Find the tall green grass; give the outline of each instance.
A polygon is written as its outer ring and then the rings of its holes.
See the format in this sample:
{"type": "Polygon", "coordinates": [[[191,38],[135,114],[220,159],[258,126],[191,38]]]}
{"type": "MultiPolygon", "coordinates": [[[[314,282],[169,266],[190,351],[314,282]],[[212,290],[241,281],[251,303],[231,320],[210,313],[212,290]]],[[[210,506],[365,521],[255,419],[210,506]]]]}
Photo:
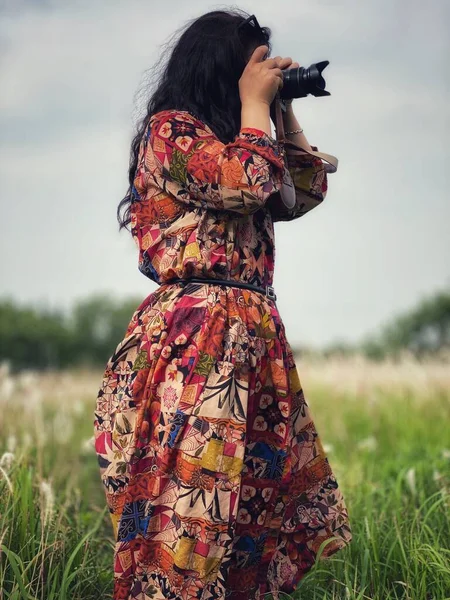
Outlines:
{"type": "Polygon", "coordinates": [[[111,561],[113,542],[93,447],[91,442],[93,411],[91,392],[96,379],[82,374],[64,374],[47,377],[27,375],[12,380],[3,378],[3,392],[7,387],[9,392],[0,404],[0,447],[3,453],[0,463],[0,536],[1,550],[0,573],[0,599],[23,600],[97,600],[111,597],[111,561]]]}
{"type": "MultiPolygon", "coordinates": [[[[304,600],[450,600],[450,372],[435,365],[373,365],[350,361],[311,363],[299,361],[298,365],[308,402],[331,465],[346,498],[353,532],[353,543],[328,559],[318,561],[304,578],[295,597],[304,600]]],[[[77,372],[39,376],[28,374],[12,378],[5,369],[0,374],[0,600],[95,600],[111,598],[113,540],[92,443],[92,418],[100,374],[77,372]]]]}
{"type": "Polygon", "coordinates": [[[335,599],[444,600],[450,597],[450,393],[438,391],[427,399],[415,397],[412,391],[387,391],[371,404],[364,397],[333,393],[328,390],[313,389],[311,403],[319,432],[329,445],[325,444],[330,463],[346,496],[353,532],[353,540],[349,547],[325,561],[318,561],[303,581],[297,597],[307,599],[335,599]],[[325,410],[332,403],[332,411],[325,410]]]}

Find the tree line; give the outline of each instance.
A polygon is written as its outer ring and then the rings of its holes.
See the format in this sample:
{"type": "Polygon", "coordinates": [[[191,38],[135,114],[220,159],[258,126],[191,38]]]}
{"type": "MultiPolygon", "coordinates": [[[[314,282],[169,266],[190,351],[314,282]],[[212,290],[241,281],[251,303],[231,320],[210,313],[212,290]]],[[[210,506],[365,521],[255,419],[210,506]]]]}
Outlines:
{"type": "Polygon", "coordinates": [[[35,369],[39,370],[60,369],[77,366],[84,367],[98,367],[104,364],[124,335],[128,324],[135,309],[142,302],[142,298],[132,298],[122,301],[115,301],[105,295],[95,295],[77,302],[68,313],[61,310],[35,307],[31,305],[21,306],[10,298],[0,299],[0,362],[5,361],[9,362],[11,370],[35,369]]]}
{"type": "MultiPolygon", "coordinates": [[[[46,370],[51,369],[62,369],[75,366],[102,367],[124,335],[133,314],[143,298],[131,298],[117,302],[105,295],[95,295],[77,302],[67,314],[59,310],[20,305],[11,298],[0,299],[0,362],[7,361],[13,371],[28,369],[46,370]]],[[[405,350],[420,358],[426,355],[434,355],[450,348],[450,289],[443,289],[434,293],[403,314],[396,316],[376,334],[367,336],[360,344],[334,344],[322,349],[324,355],[361,353],[372,359],[377,360],[398,355],[405,350]]]]}

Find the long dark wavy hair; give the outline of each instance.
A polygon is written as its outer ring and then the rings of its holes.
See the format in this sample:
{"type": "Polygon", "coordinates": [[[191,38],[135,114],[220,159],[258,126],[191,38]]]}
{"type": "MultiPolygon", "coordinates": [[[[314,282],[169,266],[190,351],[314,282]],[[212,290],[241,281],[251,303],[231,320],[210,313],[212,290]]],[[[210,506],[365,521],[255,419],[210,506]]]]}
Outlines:
{"type": "Polygon", "coordinates": [[[141,139],[152,115],[162,110],[173,109],[189,111],[206,123],[223,143],[232,142],[240,130],[241,108],[238,82],[250,56],[256,47],[265,44],[271,53],[271,30],[267,27],[256,27],[249,23],[242,26],[250,15],[238,8],[211,11],[196,19],[191,20],[179,30],[164,44],[160,59],[150,71],[150,85],[154,90],[147,103],[145,114],[137,123],[136,134],[132,141],[128,175],[129,189],[117,208],[117,218],[121,229],[129,225],[131,204],[139,199],[132,193],[141,139]]]}

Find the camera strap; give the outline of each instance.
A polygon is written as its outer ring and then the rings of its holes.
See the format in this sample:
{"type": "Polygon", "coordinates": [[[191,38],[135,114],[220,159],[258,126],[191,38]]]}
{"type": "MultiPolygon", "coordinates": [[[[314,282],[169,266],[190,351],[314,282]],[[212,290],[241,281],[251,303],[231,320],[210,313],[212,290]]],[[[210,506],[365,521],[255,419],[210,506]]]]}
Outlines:
{"type": "Polygon", "coordinates": [[[277,96],[275,99],[275,121],[276,137],[277,141],[283,145],[286,153],[286,155],[301,155],[305,153],[318,157],[326,162],[325,169],[327,173],[333,173],[337,171],[338,165],[338,160],[335,156],[322,152],[311,150],[307,150],[290,141],[285,138],[285,134],[281,102],[280,98],[277,96]]]}

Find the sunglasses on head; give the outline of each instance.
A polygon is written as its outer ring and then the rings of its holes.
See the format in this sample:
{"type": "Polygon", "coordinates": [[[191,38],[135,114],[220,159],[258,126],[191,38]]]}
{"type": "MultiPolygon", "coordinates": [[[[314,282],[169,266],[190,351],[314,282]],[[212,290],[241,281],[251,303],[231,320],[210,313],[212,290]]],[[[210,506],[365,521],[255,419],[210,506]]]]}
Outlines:
{"type": "Polygon", "coordinates": [[[259,32],[262,38],[266,38],[266,36],[263,29],[260,25],[255,15],[254,14],[250,16],[246,19],[246,20],[240,23],[238,27],[238,30],[248,25],[252,26],[252,28],[253,28],[259,32]]]}
{"type": "Polygon", "coordinates": [[[244,21],[243,22],[242,21],[238,27],[238,30],[246,25],[250,25],[254,27],[256,29],[260,30],[262,29],[258,22],[258,21],[255,15],[254,14],[250,16],[244,21]]]}

